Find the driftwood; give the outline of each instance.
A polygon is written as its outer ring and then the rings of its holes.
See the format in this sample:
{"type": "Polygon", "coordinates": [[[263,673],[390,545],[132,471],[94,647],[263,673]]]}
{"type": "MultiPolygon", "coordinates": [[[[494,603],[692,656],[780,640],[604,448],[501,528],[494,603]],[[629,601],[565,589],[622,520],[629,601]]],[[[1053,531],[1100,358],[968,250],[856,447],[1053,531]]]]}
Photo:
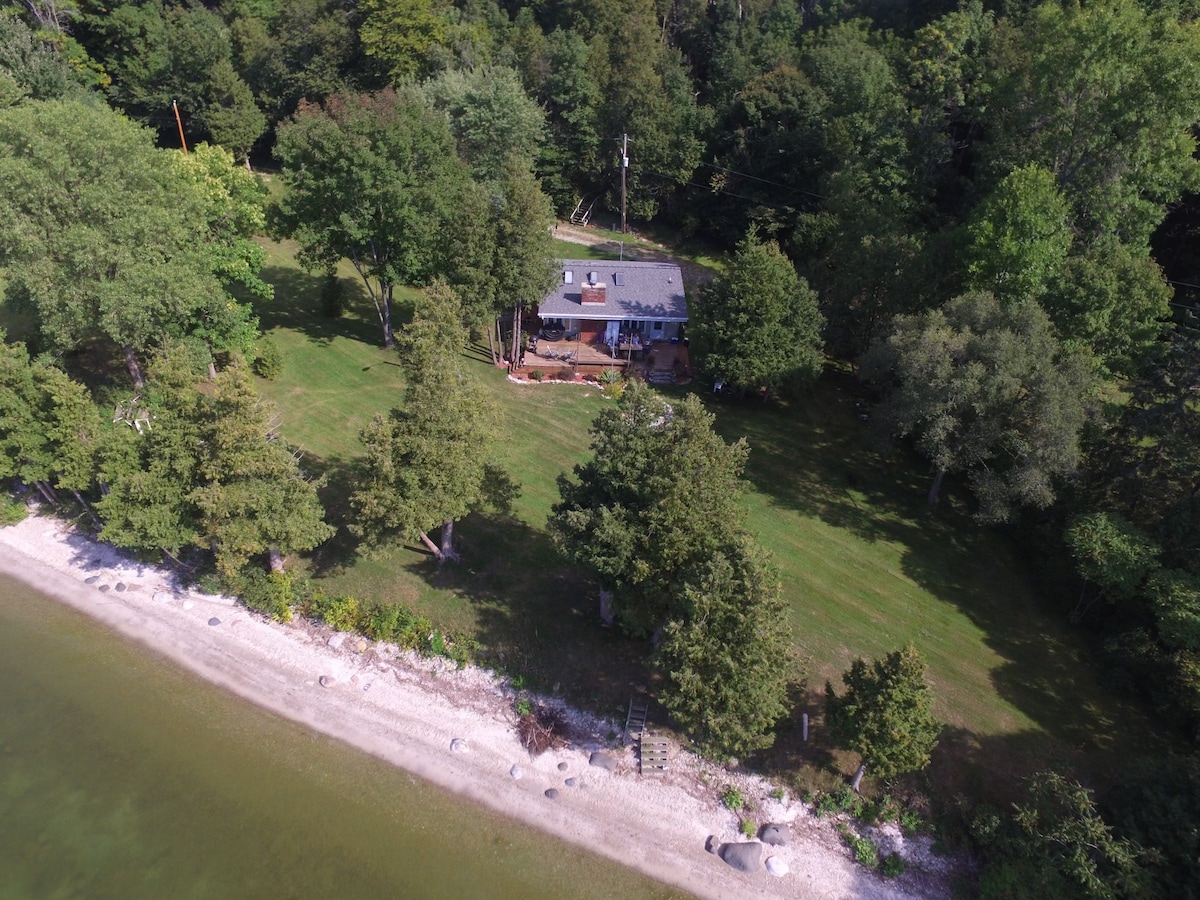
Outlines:
{"type": "Polygon", "coordinates": [[[517,725],[517,730],[522,744],[532,756],[537,756],[549,750],[567,746],[567,741],[562,736],[565,724],[559,711],[539,706],[520,716],[517,725]]]}

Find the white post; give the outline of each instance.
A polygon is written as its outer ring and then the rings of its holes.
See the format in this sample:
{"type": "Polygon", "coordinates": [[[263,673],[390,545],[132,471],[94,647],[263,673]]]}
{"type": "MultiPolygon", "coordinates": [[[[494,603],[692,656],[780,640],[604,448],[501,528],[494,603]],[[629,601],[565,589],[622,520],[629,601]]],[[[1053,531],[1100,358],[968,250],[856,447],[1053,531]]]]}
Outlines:
{"type": "Polygon", "coordinates": [[[809,717],[807,713],[802,713],[802,738],[804,742],[808,742],[809,722],[809,717]]]}

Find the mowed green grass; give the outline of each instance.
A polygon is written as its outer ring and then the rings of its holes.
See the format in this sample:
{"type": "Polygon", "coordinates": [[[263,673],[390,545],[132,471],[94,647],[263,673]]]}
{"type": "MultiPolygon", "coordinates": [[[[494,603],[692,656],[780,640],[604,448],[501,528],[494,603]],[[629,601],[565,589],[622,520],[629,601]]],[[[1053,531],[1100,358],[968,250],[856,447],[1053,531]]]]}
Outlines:
{"type": "MultiPolygon", "coordinates": [[[[938,508],[926,507],[927,472],[920,461],[877,441],[863,416],[867,405],[850,375],[832,370],[806,398],[790,405],[730,402],[702,394],[725,438],[748,440],[747,525],[775,558],[799,648],[810,663],[806,711],[819,716],[818,691],[859,656],[875,657],[912,642],[927,660],[938,716],[950,726],[942,741],[948,779],[964,771],[1015,774],[1053,761],[1099,761],[1155,739],[1137,710],[1112,698],[1057,604],[1039,596],[1037,585],[1006,534],[975,525],[953,481],[938,508]]],[[[261,309],[262,322],[285,356],[284,376],[261,387],[279,406],[282,433],[306,450],[310,464],[330,475],[327,499],[343,536],[317,554],[311,569],[328,591],[353,593],[369,601],[402,600],[427,612],[443,627],[477,638],[490,660],[617,717],[632,690],[654,683],[645,661],[649,648],[598,626],[595,587],[551,546],[544,524],[557,497],[556,479],[589,454],[588,426],[607,401],[595,386],[512,384],[479,347],[469,351],[470,368],[505,413],[501,460],[523,487],[513,517],[473,515],[457,528],[464,561],[439,570],[422,547],[401,547],[363,556],[345,536],[347,475],[361,453],[356,436],[363,424],[400,402],[403,384],[394,353],[382,349],[375,312],[363,292],[349,315],[335,320],[319,315],[318,282],[296,268],[287,244],[272,244],[266,276],[276,284],[277,300],[261,309]]],[[[778,758],[789,767],[830,761],[819,741],[801,746],[792,729],[784,729],[778,758]]]]}

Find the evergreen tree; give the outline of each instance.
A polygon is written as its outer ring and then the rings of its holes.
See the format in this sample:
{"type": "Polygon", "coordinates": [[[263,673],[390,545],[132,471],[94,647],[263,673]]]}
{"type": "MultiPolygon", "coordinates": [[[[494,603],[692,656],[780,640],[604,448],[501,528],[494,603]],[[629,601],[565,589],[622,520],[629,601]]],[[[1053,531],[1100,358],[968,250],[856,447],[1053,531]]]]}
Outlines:
{"type": "Polygon", "coordinates": [[[601,616],[610,621],[617,617],[632,634],[649,635],[679,615],[679,589],[686,579],[742,529],[745,514],[741,506],[741,475],[748,451],[744,441],[729,445],[712,430],[713,418],[693,395],[671,405],[651,389],[631,382],[617,407],[603,411],[591,426],[593,458],[574,469],[575,480],[559,477],[560,502],[553,507],[549,528],[559,546],[598,575],[602,594],[601,616]]]}
{"type": "Polygon", "coordinates": [[[786,386],[794,388],[805,388],[818,378],[823,364],[820,331],[823,323],[815,294],[774,242],[763,243],[753,231],[740,245],[728,272],[703,287],[700,302],[694,305],[691,326],[701,364],[712,377],[740,391],[786,386]]]}
{"type": "Polygon", "coordinates": [[[942,726],[932,715],[932,694],[925,680],[925,665],[916,649],[910,646],[870,663],[858,658],[842,677],[847,690],[840,698],[828,681],[825,690],[825,720],[834,745],[860,753],[862,762],[852,784],[856,791],[867,769],[883,779],[924,768],[928,763],[942,726]]]}
{"type": "Polygon", "coordinates": [[[41,360],[31,360],[24,344],[0,343],[0,478],[15,478],[35,487],[51,502],[55,501],[54,488],[71,490],[86,508],[81,493],[89,489],[94,479],[94,454],[100,428],[97,412],[85,387],[69,378],[64,372],[41,360]]]}
{"type": "Polygon", "coordinates": [[[497,410],[463,370],[461,354],[466,342],[461,307],[452,291],[442,283],[427,290],[400,342],[407,378],[404,408],[393,409],[387,417],[377,416],[361,433],[367,456],[352,499],[356,522],[350,529],[373,545],[396,536],[406,539],[421,539],[441,562],[458,559],[452,539],[455,521],[486,505],[505,511],[517,493],[514,485],[492,460],[497,438],[497,410]],[[441,546],[435,545],[426,532],[441,527],[441,546]]]}
{"type": "Polygon", "coordinates": [[[747,538],[735,538],[689,574],[683,586],[677,617],[667,624],[654,661],[665,677],[659,698],[675,719],[706,752],[716,757],[740,756],[772,745],[774,724],[788,712],[787,693],[793,675],[791,635],[776,573],[763,552],[753,547],[747,538]]]}
{"type": "Polygon", "coordinates": [[[278,438],[271,405],[260,401],[244,365],[236,364],[223,371],[216,379],[213,396],[205,398],[197,464],[199,485],[187,497],[198,508],[197,523],[203,541],[215,554],[218,570],[230,578],[247,568],[253,556],[269,555],[271,570],[282,571],[282,555],[311,550],[335,533],[324,521],[324,511],[317,494],[319,483],[306,478],[299,465],[298,455],[278,438]]]}

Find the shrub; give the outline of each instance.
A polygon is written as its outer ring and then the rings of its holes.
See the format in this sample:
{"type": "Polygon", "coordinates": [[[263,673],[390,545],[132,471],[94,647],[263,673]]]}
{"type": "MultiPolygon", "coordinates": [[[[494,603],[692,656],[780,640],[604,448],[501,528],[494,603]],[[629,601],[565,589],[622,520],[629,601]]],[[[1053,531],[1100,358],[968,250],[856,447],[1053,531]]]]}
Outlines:
{"type": "Polygon", "coordinates": [[[607,386],[619,383],[622,379],[622,373],[615,369],[608,369],[601,372],[598,377],[599,384],[607,386]]]}
{"type": "Polygon", "coordinates": [[[887,877],[898,877],[904,873],[906,867],[904,861],[898,854],[893,852],[883,859],[880,865],[880,873],[887,877]]]}
{"type": "Polygon", "coordinates": [[[541,382],[544,378],[545,374],[542,370],[538,369],[533,369],[529,374],[529,378],[533,381],[537,382],[541,382]]]}
{"type": "Polygon", "coordinates": [[[782,801],[784,797],[785,793],[784,789],[781,787],[774,787],[769,793],[770,798],[776,801],[782,801]]]}
{"type": "Polygon", "coordinates": [[[343,596],[327,597],[322,595],[314,598],[313,604],[314,610],[326,624],[338,631],[352,631],[357,629],[362,622],[362,613],[360,601],[355,597],[347,595],[343,596]]]}
{"type": "Polygon", "coordinates": [[[872,841],[856,834],[849,827],[842,827],[842,835],[852,850],[856,862],[870,868],[877,868],[880,863],[878,849],[872,841]]]}
{"type": "Polygon", "coordinates": [[[515,701],[514,708],[518,716],[527,716],[531,714],[533,710],[531,701],[527,698],[520,698],[515,701]]]}
{"type": "Polygon", "coordinates": [[[4,495],[0,500],[0,527],[14,525],[26,518],[28,514],[28,510],[23,500],[4,495]]]}
{"type": "Polygon", "coordinates": [[[290,621],[292,614],[291,607],[295,600],[294,585],[291,576],[284,572],[266,574],[255,570],[244,574],[241,579],[241,592],[243,601],[248,608],[267,614],[274,620],[282,622],[290,621]]]}
{"type": "Polygon", "coordinates": [[[405,611],[397,605],[384,604],[371,609],[364,617],[364,629],[369,637],[377,641],[393,641],[400,628],[401,618],[405,611]]]}
{"type": "Polygon", "coordinates": [[[745,799],[743,794],[737,789],[730,787],[721,795],[721,801],[726,808],[732,811],[740,811],[745,805],[745,799]]]}
{"type": "Polygon", "coordinates": [[[754,821],[750,819],[742,819],[740,823],[740,831],[743,836],[748,837],[754,837],[757,831],[757,827],[754,821]]]}
{"type": "Polygon", "coordinates": [[[440,630],[434,630],[429,636],[428,645],[428,649],[433,655],[440,656],[447,656],[447,648],[445,636],[440,630]]]}
{"type": "Polygon", "coordinates": [[[273,380],[281,374],[283,369],[283,358],[275,342],[269,336],[265,335],[258,340],[256,351],[256,355],[251,368],[255,374],[267,380],[273,380]]]}

